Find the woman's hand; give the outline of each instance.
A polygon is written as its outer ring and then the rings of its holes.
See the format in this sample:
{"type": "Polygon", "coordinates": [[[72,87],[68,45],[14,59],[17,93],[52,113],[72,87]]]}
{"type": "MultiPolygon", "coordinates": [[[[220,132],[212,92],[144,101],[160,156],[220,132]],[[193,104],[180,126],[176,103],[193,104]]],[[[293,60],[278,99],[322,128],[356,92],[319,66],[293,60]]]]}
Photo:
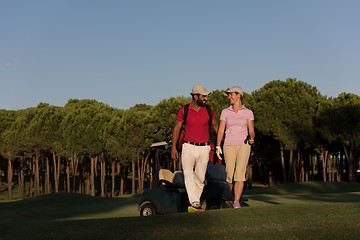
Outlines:
{"type": "Polygon", "coordinates": [[[216,146],[216,151],[217,157],[221,160],[222,160],[221,156],[222,152],[221,146],[216,146]]]}

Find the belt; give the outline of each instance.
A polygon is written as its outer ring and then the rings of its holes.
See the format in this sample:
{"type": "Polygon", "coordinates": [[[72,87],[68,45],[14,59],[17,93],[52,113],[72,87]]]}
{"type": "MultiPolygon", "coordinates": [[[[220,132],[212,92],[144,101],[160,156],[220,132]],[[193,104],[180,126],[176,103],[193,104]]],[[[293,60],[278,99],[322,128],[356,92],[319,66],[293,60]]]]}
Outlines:
{"type": "Polygon", "coordinates": [[[211,144],[209,142],[203,143],[189,142],[185,141],[183,142],[188,143],[192,145],[199,146],[208,146],[211,144]]]}

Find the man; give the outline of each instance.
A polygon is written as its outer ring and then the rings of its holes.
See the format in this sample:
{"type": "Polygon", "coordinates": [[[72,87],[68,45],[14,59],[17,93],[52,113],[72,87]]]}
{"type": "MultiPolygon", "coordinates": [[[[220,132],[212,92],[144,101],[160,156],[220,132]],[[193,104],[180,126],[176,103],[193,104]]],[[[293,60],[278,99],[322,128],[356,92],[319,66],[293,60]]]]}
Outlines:
{"type": "MultiPolygon", "coordinates": [[[[188,211],[201,211],[200,198],[203,190],[206,170],[209,159],[210,148],[209,137],[209,126],[211,124],[217,134],[218,124],[215,118],[215,113],[212,107],[210,106],[211,111],[210,115],[206,106],[207,98],[210,93],[201,85],[197,85],[192,88],[192,101],[188,106],[188,110],[184,126],[184,134],[185,132],[184,142],[182,146],[182,166],[184,174],[185,184],[190,204],[188,211]]],[[[178,159],[178,152],[176,148],[180,131],[184,122],[184,116],[186,105],[180,109],[177,116],[173,133],[171,156],[174,160],[178,159]]]]}

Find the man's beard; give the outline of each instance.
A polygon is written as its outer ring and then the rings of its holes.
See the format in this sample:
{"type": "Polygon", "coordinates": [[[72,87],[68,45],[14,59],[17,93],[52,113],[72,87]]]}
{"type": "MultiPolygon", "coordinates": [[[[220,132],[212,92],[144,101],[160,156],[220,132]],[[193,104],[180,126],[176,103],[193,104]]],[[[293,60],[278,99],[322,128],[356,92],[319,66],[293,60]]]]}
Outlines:
{"type": "Polygon", "coordinates": [[[198,99],[197,101],[197,105],[202,106],[200,107],[204,107],[206,103],[206,100],[202,100],[198,99]]]}

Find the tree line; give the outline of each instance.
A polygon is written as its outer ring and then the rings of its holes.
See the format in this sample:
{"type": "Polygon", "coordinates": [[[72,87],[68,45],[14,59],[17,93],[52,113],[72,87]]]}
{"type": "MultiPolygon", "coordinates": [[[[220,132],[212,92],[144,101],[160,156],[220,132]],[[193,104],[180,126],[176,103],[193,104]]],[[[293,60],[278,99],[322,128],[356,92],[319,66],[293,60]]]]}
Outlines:
{"type": "MultiPolygon", "coordinates": [[[[18,186],[20,198],[36,196],[61,191],[103,196],[124,195],[126,179],[131,178],[131,193],[140,193],[146,184],[152,183],[153,154],[149,147],[153,141],[160,141],[162,136],[152,134],[152,130],[156,125],[171,130],[174,124],[177,113],[181,106],[191,101],[190,97],[179,96],[163,100],[154,106],[138,104],[126,110],[117,109],[95,100],[85,100],[72,99],[63,107],[52,106],[41,102],[37,107],[14,111],[8,110],[0,110],[0,186],[7,182],[9,199],[11,199],[13,186],[18,186]]],[[[296,79],[289,78],[284,81],[276,80],[270,82],[250,94],[244,93],[243,104],[254,112],[256,137],[247,171],[248,184],[254,178],[270,185],[280,182],[291,182],[316,180],[331,181],[356,181],[356,172],[359,164],[360,118],[360,96],[349,93],[342,93],[334,98],[321,95],[317,88],[296,79]]],[[[218,120],[223,109],[229,106],[228,99],[223,94],[223,90],[214,90],[207,100],[214,107],[218,120]]],[[[174,170],[180,169],[181,164],[171,161],[168,166],[174,170]]]]}

